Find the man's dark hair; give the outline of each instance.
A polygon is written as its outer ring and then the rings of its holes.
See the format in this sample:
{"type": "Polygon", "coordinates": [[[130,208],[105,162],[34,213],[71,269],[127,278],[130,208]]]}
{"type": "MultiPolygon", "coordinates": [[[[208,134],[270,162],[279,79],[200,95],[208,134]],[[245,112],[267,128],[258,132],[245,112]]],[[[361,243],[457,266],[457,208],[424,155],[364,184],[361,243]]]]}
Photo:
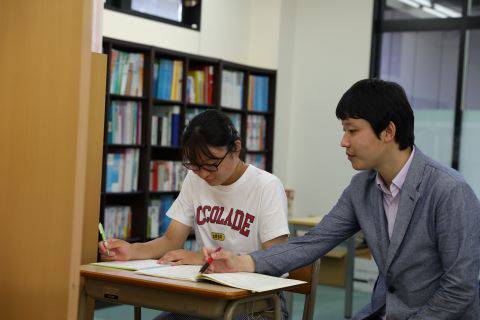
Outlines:
{"type": "Polygon", "coordinates": [[[238,132],[227,115],[218,110],[211,109],[204,112],[194,117],[185,129],[182,138],[182,149],[183,159],[196,164],[200,164],[202,158],[217,159],[210,151],[208,147],[226,147],[228,152],[235,150],[235,142],[240,139],[238,132]]]}
{"type": "Polygon", "coordinates": [[[400,151],[414,145],[414,115],[404,90],[399,84],[392,82],[375,79],[365,79],[357,82],[351,88],[347,90],[338,103],[336,110],[336,117],[342,121],[348,118],[363,119],[369,123],[379,138],[382,131],[386,129],[391,120],[396,126],[395,140],[399,145],[400,151]]]}

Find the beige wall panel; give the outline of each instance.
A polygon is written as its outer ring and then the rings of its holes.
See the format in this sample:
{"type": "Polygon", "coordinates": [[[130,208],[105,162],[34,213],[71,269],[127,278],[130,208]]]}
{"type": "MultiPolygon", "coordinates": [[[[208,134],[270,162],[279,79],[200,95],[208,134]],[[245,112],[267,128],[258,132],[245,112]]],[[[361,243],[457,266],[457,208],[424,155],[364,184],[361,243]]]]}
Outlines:
{"type": "Polygon", "coordinates": [[[88,86],[90,69],[89,40],[90,1],[56,0],[28,1],[0,0],[0,143],[1,147],[0,166],[0,226],[0,248],[2,256],[0,267],[0,319],[61,319],[74,318],[72,310],[76,308],[76,287],[78,282],[76,261],[80,262],[85,176],[86,140],[88,119],[88,86]]]}
{"type": "Polygon", "coordinates": [[[88,142],[87,159],[87,169],[85,191],[85,201],[83,233],[82,264],[96,262],[97,254],[98,224],[99,218],[101,187],[104,126],[105,104],[107,61],[107,55],[104,54],[92,53],[90,91],[88,142]]]}

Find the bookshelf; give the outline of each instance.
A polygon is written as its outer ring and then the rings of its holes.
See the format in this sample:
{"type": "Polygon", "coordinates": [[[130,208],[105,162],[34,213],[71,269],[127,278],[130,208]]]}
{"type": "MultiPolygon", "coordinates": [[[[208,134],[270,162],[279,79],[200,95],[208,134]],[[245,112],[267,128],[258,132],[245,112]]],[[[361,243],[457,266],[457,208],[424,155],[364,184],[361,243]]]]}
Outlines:
{"type": "Polygon", "coordinates": [[[244,160],[271,172],[273,159],[276,71],[252,67],[222,60],[108,38],[104,38],[104,53],[108,54],[107,92],[105,102],[105,131],[104,136],[102,189],[100,211],[100,221],[104,223],[107,234],[120,236],[128,241],[147,241],[161,234],[164,228],[156,225],[157,216],[161,220],[169,206],[178,194],[179,185],[187,171],[181,166],[180,137],[188,121],[196,115],[209,109],[217,109],[226,113],[240,132],[244,148],[244,160]],[[160,231],[152,234],[152,228],[160,231]],[[125,224],[131,227],[122,228],[125,224]]]}

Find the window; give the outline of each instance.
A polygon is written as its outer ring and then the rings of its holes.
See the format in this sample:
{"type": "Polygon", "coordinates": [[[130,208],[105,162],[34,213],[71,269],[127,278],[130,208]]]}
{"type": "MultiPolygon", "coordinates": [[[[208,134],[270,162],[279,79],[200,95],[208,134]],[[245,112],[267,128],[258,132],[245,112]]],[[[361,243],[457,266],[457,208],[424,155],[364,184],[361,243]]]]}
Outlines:
{"type": "Polygon", "coordinates": [[[480,0],[375,0],[374,29],[372,45],[371,76],[397,82],[404,87],[415,114],[415,143],[429,156],[460,171],[470,183],[480,197],[480,152],[478,148],[478,133],[480,129],[480,46],[480,0]]]}
{"type": "Polygon", "coordinates": [[[474,16],[480,16],[480,0],[472,0],[469,6],[468,10],[468,14],[474,16]]]}
{"type": "Polygon", "coordinates": [[[383,16],[385,20],[408,19],[424,19],[447,18],[458,18],[462,16],[462,0],[440,0],[436,1],[428,0],[387,0],[383,16]]]}
{"type": "Polygon", "coordinates": [[[428,31],[424,32],[387,32],[382,34],[382,43],[380,73],[380,78],[399,83],[405,90],[408,98],[414,110],[415,120],[415,143],[425,152],[445,165],[451,165],[453,136],[454,132],[453,127],[455,114],[456,80],[460,35],[459,31],[428,31]]]}
{"type": "Polygon", "coordinates": [[[145,18],[159,21],[196,30],[200,29],[201,0],[106,0],[105,8],[145,18]]]}
{"type": "Polygon", "coordinates": [[[462,107],[463,112],[462,119],[461,146],[460,150],[459,169],[465,177],[466,180],[471,184],[477,195],[480,195],[480,150],[478,147],[479,143],[478,139],[480,130],[480,41],[480,30],[474,30],[468,32],[466,41],[467,45],[467,49],[465,62],[466,66],[465,82],[463,96],[464,97],[462,107]]]}

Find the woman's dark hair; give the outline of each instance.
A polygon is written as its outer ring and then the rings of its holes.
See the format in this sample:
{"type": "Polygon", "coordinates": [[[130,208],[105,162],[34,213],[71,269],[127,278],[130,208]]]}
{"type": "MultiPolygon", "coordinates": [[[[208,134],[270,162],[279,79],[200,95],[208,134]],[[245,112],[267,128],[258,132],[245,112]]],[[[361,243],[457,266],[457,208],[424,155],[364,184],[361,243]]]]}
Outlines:
{"type": "Polygon", "coordinates": [[[400,151],[414,145],[414,115],[404,90],[399,84],[392,82],[375,79],[365,79],[357,82],[349,89],[345,93],[340,100],[336,109],[336,117],[342,121],[348,118],[363,119],[369,123],[379,138],[382,131],[386,129],[391,120],[396,126],[395,140],[399,145],[400,151]]]}
{"type": "Polygon", "coordinates": [[[238,132],[232,123],[229,117],[220,111],[211,109],[204,112],[194,117],[185,129],[182,138],[182,149],[183,159],[196,164],[200,164],[202,158],[216,159],[217,157],[212,154],[208,147],[226,147],[228,152],[235,150],[235,142],[240,139],[238,132]]]}

